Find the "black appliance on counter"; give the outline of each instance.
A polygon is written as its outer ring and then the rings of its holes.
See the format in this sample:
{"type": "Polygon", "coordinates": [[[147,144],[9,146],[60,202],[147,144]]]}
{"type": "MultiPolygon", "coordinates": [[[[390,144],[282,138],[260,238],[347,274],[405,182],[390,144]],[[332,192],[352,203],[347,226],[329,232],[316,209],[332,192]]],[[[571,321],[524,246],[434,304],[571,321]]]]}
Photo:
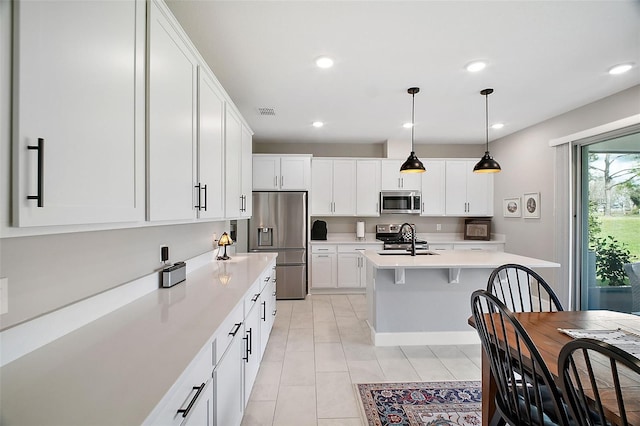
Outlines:
{"type": "MultiPolygon", "coordinates": [[[[401,231],[401,224],[380,224],[376,226],[376,239],[383,242],[383,246],[384,250],[407,250],[411,249],[412,232],[413,232],[411,228],[407,226],[401,231]]],[[[416,239],[416,249],[428,249],[428,242],[424,240],[416,239]]],[[[414,230],[416,226],[412,224],[414,230]]]]}

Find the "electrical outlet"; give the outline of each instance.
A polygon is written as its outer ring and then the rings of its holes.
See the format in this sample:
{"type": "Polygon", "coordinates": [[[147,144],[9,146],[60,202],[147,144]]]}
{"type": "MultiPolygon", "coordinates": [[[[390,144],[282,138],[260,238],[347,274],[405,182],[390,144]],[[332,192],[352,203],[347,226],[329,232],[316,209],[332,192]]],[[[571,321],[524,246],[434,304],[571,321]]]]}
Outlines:
{"type": "Polygon", "coordinates": [[[442,227],[441,228],[441,224],[436,224],[436,231],[441,231],[442,227]]]}
{"type": "Polygon", "coordinates": [[[163,263],[169,259],[169,248],[167,244],[164,244],[160,246],[160,262],[163,263]]]}
{"type": "Polygon", "coordinates": [[[0,315],[3,314],[8,313],[8,278],[0,278],[0,315]]]}

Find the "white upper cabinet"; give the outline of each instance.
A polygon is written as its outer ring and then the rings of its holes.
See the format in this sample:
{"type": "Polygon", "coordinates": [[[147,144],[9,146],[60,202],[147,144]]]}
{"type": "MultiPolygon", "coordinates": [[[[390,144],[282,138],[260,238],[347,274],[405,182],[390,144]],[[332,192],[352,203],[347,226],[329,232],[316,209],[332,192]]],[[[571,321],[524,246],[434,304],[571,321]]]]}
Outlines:
{"type": "Polygon", "coordinates": [[[444,160],[427,160],[423,162],[426,172],[421,174],[422,183],[421,198],[421,216],[444,216],[446,212],[445,207],[446,196],[445,183],[445,166],[446,164],[444,160]]]}
{"type": "Polygon", "coordinates": [[[493,174],[481,174],[473,173],[473,168],[478,160],[446,160],[446,214],[450,216],[493,216],[493,174]]]}
{"type": "Polygon", "coordinates": [[[214,81],[203,68],[199,66],[198,85],[198,179],[196,186],[196,204],[199,218],[219,219],[224,217],[224,170],[223,166],[224,154],[224,114],[225,102],[220,90],[214,81]]]}
{"type": "Polygon", "coordinates": [[[356,163],[356,215],[361,216],[379,216],[379,197],[381,189],[381,160],[375,159],[370,160],[358,159],[356,163]]]}
{"type": "Polygon", "coordinates": [[[251,216],[252,208],[252,156],[251,152],[252,146],[252,135],[248,128],[243,124],[239,114],[228,105],[225,114],[225,177],[226,181],[225,192],[225,215],[226,219],[237,218],[246,218],[251,216]]]}
{"type": "Polygon", "coordinates": [[[253,190],[260,191],[297,190],[309,190],[311,178],[311,156],[278,156],[257,154],[253,156],[253,190]]]}
{"type": "Polygon", "coordinates": [[[400,168],[404,161],[405,160],[383,159],[381,164],[382,170],[382,190],[410,190],[421,191],[421,173],[400,173],[400,168]]]}
{"type": "Polygon", "coordinates": [[[197,59],[172,17],[158,7],[157,2],[150,2],[149,58],[149,101],[148,108],[149,132],[148,136],[149,216],[150,221],[185,220],[194,218],[196,205],[194,185],[196,158],[196,135],[197,59]]]}
{"type": "Polygon", "coordinates": [[[336,160],[326,159],[317,159],[313,158],[312,163],[311,215],[318,216],[328,215],[345,216],[354,216],[356,213],[356,160],[348,159],[340,159],[336,160]]]}
{"type": "Polygon", "coordinates": [[[28,1],[14,2],[13,135],[13,193],[14,225],[19,227],[144,221],[145,141],[144,121],[145,1],[122,1],[86,2],[78,1],[66,2],[28,1]]]}

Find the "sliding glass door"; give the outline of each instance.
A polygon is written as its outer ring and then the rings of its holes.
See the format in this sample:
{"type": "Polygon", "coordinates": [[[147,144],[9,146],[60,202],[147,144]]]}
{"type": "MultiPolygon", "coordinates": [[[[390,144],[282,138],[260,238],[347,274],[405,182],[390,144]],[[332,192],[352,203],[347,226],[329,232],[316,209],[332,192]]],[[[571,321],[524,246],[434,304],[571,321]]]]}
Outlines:
{"type": "Polygon", "coordinates": [[[577,211],[579,220],[577,231],[580,263],[580,309],[606,309],[624,312],[640,312],[640,283],[633,274],[633,268],[625,265],[640,262],[640,133],[618,135],[586,142],[578,146],[579,156],[579,193],[577,211]]]}

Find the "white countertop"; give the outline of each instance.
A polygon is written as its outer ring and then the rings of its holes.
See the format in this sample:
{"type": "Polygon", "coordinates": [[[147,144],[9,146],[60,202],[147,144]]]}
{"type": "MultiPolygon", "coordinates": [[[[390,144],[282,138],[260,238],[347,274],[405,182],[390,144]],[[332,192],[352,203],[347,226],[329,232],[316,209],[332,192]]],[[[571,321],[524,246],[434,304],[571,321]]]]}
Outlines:
{"type": "Polygon", "coordinates": [[[237,254],[225,262],[212,262],[188,274],[186,281],[168,289],[161,288],[65,336],[0,368],[0,423],[10,425],[126,425],[141,424],[198,352],[202,349],[227,316],[276,255],[257,254],[237,254]],[[227,285],[223,285],[218,277],[223,268],[231,278],[227,285]]]}
{"type": "MultiPolygon", "coordinates": [[[[501,234],[492,234],[492,239],[487,241],[481,240],[465,240],[462,234],[448,233],[418,233],[416,238],[435,244],[505,244],[505,237],[501,234]]],[[[365,239],[361,240],[355,238],[355,233],[329,233],[326,240],[309,240],[310,244],[381,244],[383,243],[375,238],[375,233],[369,233],[365,234],[365,239]]]]}
{"type": "Polygon", "coordinates": [[[364,256],[378,269],[398,269],[402,268],[415,269],[462,268],[495,268],[503,264],[512,263],[520,264],[533,268],[549,268],[560,267],[560,264],[543,260],[497,251],[480,250],[476,251],[462,250],[439,250],[433,255],[419,255],[415,256],[405,255],[380,255],[377,250],[364,250],[364,256]]]}

